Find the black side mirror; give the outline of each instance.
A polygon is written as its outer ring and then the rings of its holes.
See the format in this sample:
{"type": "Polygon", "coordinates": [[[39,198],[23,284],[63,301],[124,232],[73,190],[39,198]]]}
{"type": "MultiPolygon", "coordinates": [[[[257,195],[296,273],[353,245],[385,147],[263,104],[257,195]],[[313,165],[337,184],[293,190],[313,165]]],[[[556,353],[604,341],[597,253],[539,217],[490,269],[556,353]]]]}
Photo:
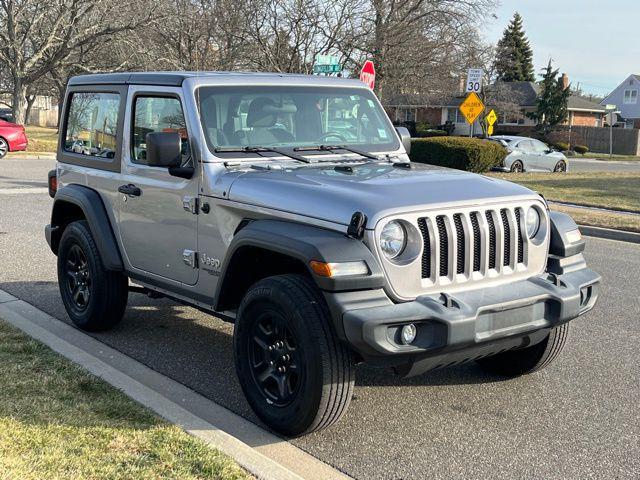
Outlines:
{"type": "Polygon", "coordinates": [[[145,138],[146,144],[146,155],[142,161],[149,166],[153,166],[170,168],[175,167],[180,167],[182,158],[181,151],[181,139],[180,134],[172,132],[152,132],[147,134],[145,138]]]}
{"type": "Polygon", "coordinates": [[[396,131],[408,155],[410,153],[411,147],[411,136],[409,130],[405,127],[395,127],[396,131]]]}

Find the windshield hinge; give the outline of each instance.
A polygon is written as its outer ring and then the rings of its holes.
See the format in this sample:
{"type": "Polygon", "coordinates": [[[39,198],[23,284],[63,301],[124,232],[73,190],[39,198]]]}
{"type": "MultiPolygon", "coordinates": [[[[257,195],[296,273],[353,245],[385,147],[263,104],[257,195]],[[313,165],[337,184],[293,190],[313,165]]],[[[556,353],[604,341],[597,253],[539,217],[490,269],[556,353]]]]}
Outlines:
{"type": "Polygon", "coordinates": [[[347,229],[347,236],[351,238],[357,239],[361,239],[363,238],[367,220],[367,218],[365,214],[359,211],[358,211],[353,214],[349,225],[347,229]]]}
{"type": "Polygon", "coordinates": [[[198,197],[186,196],[184,197],[183,198],[183,209],[193,214],[198,214],[198,197]]]}

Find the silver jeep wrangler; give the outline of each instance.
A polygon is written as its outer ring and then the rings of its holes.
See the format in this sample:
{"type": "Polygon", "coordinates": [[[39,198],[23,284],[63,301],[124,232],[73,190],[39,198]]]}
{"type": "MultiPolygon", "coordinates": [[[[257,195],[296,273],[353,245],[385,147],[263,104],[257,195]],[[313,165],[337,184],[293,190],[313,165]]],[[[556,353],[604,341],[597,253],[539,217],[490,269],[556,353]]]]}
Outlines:
{"type": "Polygon", "coordinates": [[[354,365],[360,362],[393,368],[397,374],[408,376],[465,361],[475,361],[497,375],[524,375],[546,366],[556,357],[567,340],[568,322],[594,308],[600,276],[587,267],[582,253],[585,244],[575,223],[566,215],[550,212],[542,196],[518,185],[469,173],[408,162],[409,139],[407,130],[394,128],[373,93],[357,80],[272,74],[166,72],[93,75],[71,78],[67,89],[55,171],[49,174],[50,193],[54,198],[51,222],[46,228],[47,241],[58,258],[58,277],[62,299],[72,321],[83,330],[96,331],[114,327],[124,314],[129,290],[167,297],[208,311],[233,323],[236,372],[249,404],[268,426],[290,437],[321,429],[337,421],[347,409],[354,387],[354,365]],[[81,142],[91,148],[73,148],[81,142]]]}

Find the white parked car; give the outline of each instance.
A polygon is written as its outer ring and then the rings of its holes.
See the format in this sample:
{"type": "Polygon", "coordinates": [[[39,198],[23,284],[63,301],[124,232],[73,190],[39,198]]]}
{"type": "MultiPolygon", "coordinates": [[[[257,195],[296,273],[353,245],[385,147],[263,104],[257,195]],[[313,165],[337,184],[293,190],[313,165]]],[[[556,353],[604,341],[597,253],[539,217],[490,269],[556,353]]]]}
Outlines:
{"type": "Polygon", "coordinates": [[[497,170],[509,172],[538,171],[565,172],[569,169],[567,159],[563,153],[555,150],[539,140],[531,138],[518,136],[497,135],[491,137],[490,140],[498,142],[507,148],[510,153],[506,156],[502,166],[497,168],[497,170]]]}

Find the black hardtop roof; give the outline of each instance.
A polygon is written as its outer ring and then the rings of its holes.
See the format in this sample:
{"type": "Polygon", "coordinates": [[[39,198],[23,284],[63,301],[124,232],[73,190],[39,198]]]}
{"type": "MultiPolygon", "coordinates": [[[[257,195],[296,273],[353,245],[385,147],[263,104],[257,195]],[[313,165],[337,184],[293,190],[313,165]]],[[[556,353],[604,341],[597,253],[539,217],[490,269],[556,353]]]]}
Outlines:
{"type": "Polygon", "coordinates": [[[72,77],[69,81],[69,86],[82,85],[107,85],[119,84],[126,85],[130,84],[147,85],[174,86],[181,86],[184,80],[188,78],[195,77],[214,78],[224,76],[255,76],[281,78],[284,77],[300,77],[305,75],[295,74],[267,73],[249,72],[188,72],[190,71],[168,72],[127,72],[83,75],[72,77]]]}

